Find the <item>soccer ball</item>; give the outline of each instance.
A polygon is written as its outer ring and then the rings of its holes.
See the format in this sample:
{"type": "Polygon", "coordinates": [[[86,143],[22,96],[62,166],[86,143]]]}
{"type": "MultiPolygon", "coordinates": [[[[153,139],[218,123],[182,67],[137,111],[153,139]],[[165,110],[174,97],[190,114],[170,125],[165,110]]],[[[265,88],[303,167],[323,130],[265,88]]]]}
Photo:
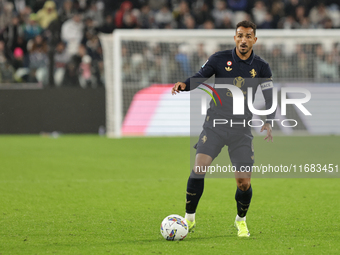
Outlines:
{"type": "Polygon", "coordinates": [[[173,214],[168,216],[163,220],[161,224],[160,231],[163,237],[167,240],[173,241],[176,240],[182,240],[187,236],[188,232],[188,225],[185,219],[179,215],[173,214]]]}

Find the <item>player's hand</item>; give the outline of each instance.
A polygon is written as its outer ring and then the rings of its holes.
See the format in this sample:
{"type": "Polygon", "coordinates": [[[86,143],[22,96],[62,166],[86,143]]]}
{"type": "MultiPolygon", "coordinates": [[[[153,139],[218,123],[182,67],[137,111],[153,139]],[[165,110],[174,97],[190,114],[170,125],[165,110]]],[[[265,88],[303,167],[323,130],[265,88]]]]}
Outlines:
{"type": "Polygon", "coordinates": [[[273,142],[272,129],[271,124],[267,123],[266,123],[262,126],[261,131],[262,133],[265,130],[267,130],[267,134],[265,138],[263,139],[265,140],[273,142]]]}
{"type": "Polygon", "coordinates": [[[186,88],[186,84],[182,82],[177,82],[172,89],[172,95],[175,95],[176,93],[180,93],[180,91],[182,91],[186,88]]]}

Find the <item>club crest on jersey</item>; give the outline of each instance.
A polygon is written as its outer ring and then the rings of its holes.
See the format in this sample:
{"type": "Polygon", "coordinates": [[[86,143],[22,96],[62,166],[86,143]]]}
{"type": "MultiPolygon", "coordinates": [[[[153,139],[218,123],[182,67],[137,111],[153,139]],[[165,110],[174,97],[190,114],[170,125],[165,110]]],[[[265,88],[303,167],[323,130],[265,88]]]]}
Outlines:
{"type": "Polygon", "coordinates": [[[232,61],[228,61],[227,64],[229,66],[233,65],[232,64],[232,61]]]}
{"type": "Polygon", "coordinates": [[[236,87],[241,88],[245,83],[244,77],[243,79],[241,76],[239,76],[235,78],[233,82],[233,83],[236,87]]]}
{"type": "Polygon", "coordinates": [[[252,78],[255,78],[256,74],[257,76],[257,71],[256,73],[255,69],[252,69],[250,72],[252,78]]]}

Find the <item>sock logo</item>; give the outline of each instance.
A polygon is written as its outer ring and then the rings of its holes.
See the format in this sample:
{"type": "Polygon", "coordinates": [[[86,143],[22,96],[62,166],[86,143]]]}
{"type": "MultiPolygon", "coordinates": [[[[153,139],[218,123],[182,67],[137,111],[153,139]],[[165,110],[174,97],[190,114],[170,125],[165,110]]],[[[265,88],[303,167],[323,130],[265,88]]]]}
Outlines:
{"type": "Polygon", "coordinates": [[[187,195],[194,196],[197,194],[195,193],[186,192],[187,195]]]}

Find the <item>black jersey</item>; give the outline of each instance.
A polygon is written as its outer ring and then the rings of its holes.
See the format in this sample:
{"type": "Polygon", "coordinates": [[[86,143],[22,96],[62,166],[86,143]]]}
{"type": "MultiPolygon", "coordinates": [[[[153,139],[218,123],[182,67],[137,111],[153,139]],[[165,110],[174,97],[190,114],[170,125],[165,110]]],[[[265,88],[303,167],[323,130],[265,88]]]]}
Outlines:
{"type": "MultiPolygon", "coordinates": [[[[236,120],[241,119],[248,121],[252,118],[252,114],[248,107],[247,100],[247,88],[252,86],[253,101],[258,86],[260,85],[265,99],[266,109],[270,109],[272,105],[272,90],[273,86],[272,77],[272,73],[268,63],[252,52],[250,56],[247,60],[243,60],[238,57],[236,53],[236,47],[232,50],[219,51],[212,55],[196,74],[185,81],[187,91],[191,90],[197,87],[199,83],[190,83],[190,78],[198,78],[203,81],[215,75],[215,79],[215,83],[221,83],[221,79],[216,79],[217,78],[221,78],[229,84],[232,84],[241,89],[244,95],[244,115],[233,115],[233,97],[229,90],[225,89],[223,93],[219,93],[223,105],[217,104],[216,106],[212,99],[210,103],[210,107],[207,112],[208,116],[220,118],[232,119],[236,120]]],[[[275,110],[273,113],[267,116],[267,119],[273,119],[275,115],[275,110]]],[[[217,99],[216,95],[213,96],[217,99]]]]}

